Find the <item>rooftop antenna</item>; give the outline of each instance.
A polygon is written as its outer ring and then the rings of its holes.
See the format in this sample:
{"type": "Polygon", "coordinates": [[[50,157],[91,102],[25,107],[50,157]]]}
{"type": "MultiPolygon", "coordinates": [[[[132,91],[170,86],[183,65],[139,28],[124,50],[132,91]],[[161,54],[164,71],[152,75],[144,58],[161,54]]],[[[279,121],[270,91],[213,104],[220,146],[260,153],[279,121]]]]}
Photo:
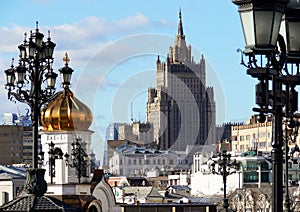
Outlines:
{"type": "Polygon", "coordinates": [[[131,101],[131,121],[133,124],[133,103],[131,101]]]}

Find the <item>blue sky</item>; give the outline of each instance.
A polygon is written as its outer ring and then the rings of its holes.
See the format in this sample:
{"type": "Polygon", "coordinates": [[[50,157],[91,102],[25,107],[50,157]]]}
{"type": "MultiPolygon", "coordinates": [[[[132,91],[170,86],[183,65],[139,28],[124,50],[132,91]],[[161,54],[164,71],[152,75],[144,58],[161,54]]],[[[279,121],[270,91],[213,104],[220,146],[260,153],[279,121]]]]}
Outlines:
{"type": "MultiPolygon", "coordinates": [[[[72,89],[77,97],[89,105],[94,114],[94,122],[91,129],[95,131],[93,143],[97,156],[103,152],[102,143],[105,128],[110,121],[130,121],[130,105],[133,104],[133,119],[145,121],[145,106],[147,97],[146,88],[155,85],[155,61],[158,53],[163,57],[169,52],[168,46],[174,45],[175,34],[177,33],[178,15],[179,7],[182,11],[184,32],[186,36],[187,43],[193,45],[196,61],[202,53],[206,59],[209,69],[213,74],[207,83],[213,86],[217,83],[216,95],[218,123],[244,121],[250,117],[254,106],[254,86],[256,81],[246,74],[246,69],[240,65],[240,55],[236,52],[237,48],[244,48],[244,40],[236,6],[229,0],[223,1],[201,1],[197,0],[183,1],[144,1],[132,0],[128,1],[70,0],[61,1],[57,0],[12,0],[2,2],[2,9],[0,15],[0,69],[5,70],[10,66],[11,58],[19,56],[17,46],[22,43],[25,33],[35,29],[35,22],[39,21],[40,31],[46,35],[50,29],[52,40],[56,43],[54,69],[56,70],[63,66],[62,58],[65,52],[68,52],[71,59],[70,65],[75,71],[72,81],[72,89]]],[[[1,106],[0,113],[9,112],[16,112],[25,113],[25,106],[20,103],[15,104],[7,100],[7,93],[3,85],[0,91],[1,106]]],[[[5,85],[4,73],[0,79],[0,84],[5,85]]]]}

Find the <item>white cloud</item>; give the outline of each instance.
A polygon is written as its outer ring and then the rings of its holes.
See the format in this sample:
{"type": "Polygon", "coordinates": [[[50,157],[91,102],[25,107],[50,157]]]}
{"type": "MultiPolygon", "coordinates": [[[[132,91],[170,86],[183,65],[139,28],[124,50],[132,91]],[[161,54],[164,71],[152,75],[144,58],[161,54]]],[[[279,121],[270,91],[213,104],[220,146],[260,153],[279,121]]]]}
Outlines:
{"type": "MultiPolygon", "coordinates": [[[[133,34],[146,33],[162,27],[169,27],[168,21],[163,20],[157,21],[153,21],[141,13],[140,13],[117,20],[108,20],[98,17],[90,16],[73,23],[67,23],[55,26],[39,26],[40,30],[45,36],[45,41],[48,36],[48,30],[50,30],[52,42],[56,42],[54,68],[56,70],[64,65],[62,59],[65,53],[67,51],[71,59],[70,66],[76,70],[84,68],[87,63],[91,63],[90,58],[100,50],[114,41],[118,40],[133,34]]],[[[24,39],[24,33],[27,32],[27,41],[31,30],[33,31],[36,29],[14,24],[9,25],[11,26],[0,27],[0,39],[5,42],[0,42],[0,71],[10,67],[12,57],[16,58],[14,64],[17,65],[18,51],[18,45],[22,43],[24,39]]],[[[110,64],[109,61],[115,62],[114,57],[118,54],[129,54],[130,46],[125,46],[124,48],[120,49],[111,48],[116,52],[105,52],[108,53],[104,58],[106,64],[110,64]]],[[[107,87],[114,86],[113,82],[106,81],[102,81],[107,87]]],[[[0,93],[1,97],[6,96],[5,89],[0,89],[0,93]]],[[[9,109],[1,107],[0,113],[1,114],[9,109]]],[[[4,83],[4,73],[1,81],[2,86],[4,83]]],[[[92,76],[90,77],[94,80],[100,81],[92,76]]],[[[84,83],[88,84],[88,77],[84,83]]],[[[99,65],[98,60],[95,65],[99,65]]]]}
{"type": "MultiPolygon", "coordinates": [[[[65,51],[76,53],[71,57],[78,59],[82,58],[86,61],[87,55],[91,56],[100,48],[112,41],[131,34],[142,33],[147,32],[148,29],[152,27],[157,27],[168,26],[167,22],[163,20],[158,22],[152,21],[147,17],[140,13],[118,20],[107,20],[102,18],[91,16],[78,21],[79,22],[65,24],[54,26],[40,26],[40,30],[45,36],[45,40],[48,36],[48,30],[50,30],[52,41],[57,43],[56,52],[65,51]]],[[[17,46],[22,43],[25,31],[28,35],[30,30],[36,30],[21,26],[15,24],[10,27],[0,27],[0,39],[5,42],[0,42],[0,56],[7,55],[16,55],[13,57],[18,57],[18,50],[17,46]]]]}

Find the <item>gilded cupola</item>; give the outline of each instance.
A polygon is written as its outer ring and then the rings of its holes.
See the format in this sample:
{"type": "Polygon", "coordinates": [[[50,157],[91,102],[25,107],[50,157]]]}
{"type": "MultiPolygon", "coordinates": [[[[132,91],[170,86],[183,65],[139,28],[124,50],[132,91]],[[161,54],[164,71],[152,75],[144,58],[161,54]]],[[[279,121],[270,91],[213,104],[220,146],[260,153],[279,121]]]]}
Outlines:
{"type": "Polygon", "coordinates": [[[68,130],[66,131],[75,130],[80,130],[87,131],[92,123],[93,118],[91,110],[84,104],[75,97],[72,92],[69,88],[69,86],[65,86],[63,92],[61,93],[52,101],[41,111],[41,122],[44,129],[48,131],[59,130],[68,130]]]}
{"type": "Polygon", "coordinates": [[[60,71],[64,77],[63,78],[63,83],[64,87],[63,91],[59,93],[55,99],[50,102],[47,106],[42,109],[41,114],[41,123],[45,131],[49,131],[60,130],[65,130],[69,131],[76,130],[88,131],[90,126],[92,122],[92,112],[88,107],[75,97],[71,90],[70,91],[69,84],[70,76],[73,71],[68,65],[69,59],[67,53],[64,59],[65,63],[66,62],[65,66],[60,71]]]}
{"type": "Polygon", "coordinates": [[[61,93],[52,101],[41,111],[41,122],[44,129],[49,131],[58,130],[81,130],[85,131],[88,130],[92,122],[92,112],[88,107],[75,97],[69,88],[69,86],[65,86],[63,92],[61,93]]]}

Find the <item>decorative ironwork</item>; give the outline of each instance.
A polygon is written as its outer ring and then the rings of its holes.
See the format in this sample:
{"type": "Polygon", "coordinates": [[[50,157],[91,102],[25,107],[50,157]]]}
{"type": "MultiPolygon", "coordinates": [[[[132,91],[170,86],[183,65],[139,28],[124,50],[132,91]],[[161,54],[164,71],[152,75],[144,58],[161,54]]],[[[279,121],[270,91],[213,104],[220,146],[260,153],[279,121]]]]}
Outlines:
{"type": "Polygon", "coordinates": [[[265,122],[266,114],[273,114],[272,159],[272,211],[277,212],[283,211],[283,164],[283,129],[282,131],[283,117],[290,119],[298,109],[298,93],[295,89],[296,85],[300,85],[300,74],[299,70],[300,58],[300,51],[299,47],[300,39],[299,33],[300,13],[300,4],[298,1],[278,0],[263,1],[249,0],[231,0],[234,4],[238,5],[246,43],[245,49],[242,53],[241,58],[241,64],[247,68],[247,74],[254,78],[257,78],[259,82],[256,86],[256,104],[260,107],[252,109],[255,112],[259,112],[259,122],[265,122]],[[247,56],[247,61],[244,60],[244,56],[247,56]]]}
{"type": "Polygon", "coordinates": [[[288,180],[289,172],[289,167],[288,163],[289,159],[293,159],[293,156],[296,151],[299,151],[299,148],[297,144],[289,152],[289,144],[290,142],[295,144],[297,136],[298,136],[299,122],[294,120],[294,116],[293,118],[286,119],[284,135],[285,151],[285,191],[285,196],[284,207],[284,211],[288,212],[292,212],[291,207],[291,202],[289,192],[289,184],[288,180]]]}
{"type": "MultiPolygon", "coordinates": [[[[25,190],[31,193],[36,191],[38,196],[44,192],[40,192],[40,186],[44,183],[36,181],[44,177],[44,170],[40,170],[38,167],[38,128],[40,125],[40,112],[42,107],[56,97],[61,93],[55,93],[55,89],[56,79],[58,75],[54,72],[52,67],[54,59],[53,54],[56,44],[51,41],[50,32],[48,30],[48,39],[45,41],[43,40],[44,36],[39,30],[38,26],[38,22],[36,22],[36,26],[35,33],[31,31],[28,41],[27,36],[25,32],[25,38],[22,44],[18,46],[20,53],[17,67],[13,66],[14,58],[12,61],[11,67],[3,72],[5,72],[7,79],[5,87],[8,91],[8,99],[12,101],[16,100],[29,106],[31,111],[31,117],[33,132],[33,148],[32,169],[28,171],[33,175],[28,174],[26,183],[25,190]]],[[[69,84],[69,82],[62,82],[63,85],[69,84]]],[[[63,76],[65,72],[61,72],[63,76]]]]}
{"type": "Polygon", "coordinates": [[[43,169],[27,169],[26,172],[26,180],[24,185],[24,189],[27,194],[33,194],[37,196],[43,196],[47,190],[47,184],[45,180],[44,179],[45,170],[43,169]]]}
{"type": "Polygon", "coordinates": [[[58,159],[63,159],[63,153],[61,149],[57,147],[55,149],[55,145],[52,141],[48,144],[49,146],[49,152],[48,150],[49,160],[45,163],[47,164],[43,164],[44,158],[44,152],[41,151],[39,154],[40,158],[39,163],[42,165],[47,166],[45,165],[49,164],[49,169],[50,183],[53,184],[53,178],[54,178],[56,173],[55,168],[55,161],[58,159]]]}
{"type": "Polygon", "coordinates": [[[213,161],[210,165],[212,173],[215,174],[221,175],[223,179],[224,189],[224,193],[223,206],[222,204],[223,209],[219,211],[232,211],[229,209],[229,205],[228,200],[226,196],[226,188],[227,176],[232,175],[230,174],[236,173],[236,170],[238,170],[240,165],[239,164],[235,159],[233,160],[231,160],[231,154],[225,150],[221,152],[218,152],[217,154],[218,160],[213,160],[213,161]]]}
{"type": "MultiPolygon", "coordinates": [[[[38,22],[36,22],[36,28],[34,33],[30,32],[29,40],[28,41],[26,32],[24,42],[20,45],[18,47],[20,51],[19,58],[19,62],[17,67],[14,67],[13,63],[14,59],[10,68],[4,71],[7,78],[7,82],[5,87],[8,91],[8,99],[12,101],[18,100],[17,101],[27,104],[31,110],[31,117],[33,129],[33,168],[38,168],[38,130],[40,119],[40,112],[42,107],[49,102],[57,97],[62,92],[55,93],[55,86],[57,75],[53,70],[52,66],[54,61],[53,54],[56,44],[51,41],[50,35],[50,31],[48,31],[48,40],[43,42],[44,34],[40,33],[38,26],[38,22]]],[[[62,75],[66,75],[70,76],[70,73],[65,73],[61,71],[62,75]]],[[[69,82],[62,82],[63,85],[70,84],[69,82]]]]}
{"type": "Polygon", "coordinates": [[[68,166],[76,169],[78,181],[78,184],[82,183],[81,182],[81,177],[87,177],[87,167],[90,165],[88,155],[86,152],[86,142],[82,142],[82,140],[81,138],[77,138],[71,145],[72,147],[71,158],[70,160],[70,155],[67,153],[66,152],[64,156],[66,160],[66,166],[68,166]]]}

